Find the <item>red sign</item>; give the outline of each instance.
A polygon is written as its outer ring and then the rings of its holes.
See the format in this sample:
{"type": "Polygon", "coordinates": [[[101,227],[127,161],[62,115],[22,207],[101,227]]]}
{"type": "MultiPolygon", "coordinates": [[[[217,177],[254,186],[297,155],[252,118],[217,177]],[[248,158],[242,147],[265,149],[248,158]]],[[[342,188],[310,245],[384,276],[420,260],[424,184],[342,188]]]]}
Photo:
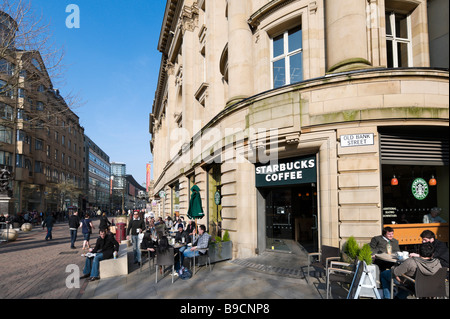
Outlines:
{"type": "Polygon", "coordinates": [[[151,164],[146,164],[146,190],[148,193],[150,184],[151,176],[151,164]]]}

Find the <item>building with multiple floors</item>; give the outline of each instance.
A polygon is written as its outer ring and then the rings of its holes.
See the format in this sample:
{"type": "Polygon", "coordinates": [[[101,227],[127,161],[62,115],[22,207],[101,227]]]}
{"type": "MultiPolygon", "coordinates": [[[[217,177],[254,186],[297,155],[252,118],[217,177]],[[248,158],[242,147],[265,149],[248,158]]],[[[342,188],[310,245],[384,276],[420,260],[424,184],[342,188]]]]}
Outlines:
{"type": "Polygon", "coordinates": [[[84,178],[83,171],[83,142],[84,128],[80,126],[78,117],[53,85],[40,52],[19,50],[14,47],[14,38],[17,27],[16,22],[4,12],[0,12],[0,166],[10,171],[13,177],[11,184],[12,198],[9,208],[10,212],[18,213],[31,210],[44,211],[63,210],[70,206],[79,206],[80,202],[84,178]]]}
{"type": "Polygon", "coordinates": [[[153,157],[155,199],[166,215],[187,214],[191,188],[195,183],[200,189],[205,216],[198,222],[207,225],[213,235],[227,229],[233,242],[233,257],[249,257],[265,250],[291,250],[292,245],[300,245],[308,251],[316,251],[322,245],[340,246],[352,235],[360,242],[368,242],[372,236],[380,234],[383,227],[406,220],[419,227],[423,216],[434,206],[441,207],[444,220],[449,218],[448,143],[449,107],[448,0],[400,0],[254,0],[248,1],[168,0],[161,29],[158,49],[162,54],[158,83],[150,116],[151,150],[153,157]]]}
{"type": "Polygon", "coordinates": [[[109,156],[96,144],[86,135],[84,135],[84,146],[86,155],[85,157],[86,185],[85,189],[86,197],[83,203],[83,210],[101,211],[110,210],[110,191],[111,165],[109,156]]]}

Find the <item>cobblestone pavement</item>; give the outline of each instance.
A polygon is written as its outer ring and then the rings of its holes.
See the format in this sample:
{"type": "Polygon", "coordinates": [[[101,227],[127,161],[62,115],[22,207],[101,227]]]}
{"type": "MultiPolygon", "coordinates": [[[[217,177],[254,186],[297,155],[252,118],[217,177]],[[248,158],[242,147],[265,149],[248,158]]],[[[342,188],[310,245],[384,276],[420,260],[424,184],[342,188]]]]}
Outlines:
{"type": "MultiPolygon", "coordinates": [[[[35,225],[31,232],[20,232],[19,236],[16,241],[0,244],[0,299],[69,299],[76,298],[81,289],[66,288],[66,280],[70,274],[74,274],[73,270],[66,271],[67,265],[77,265],[81,271],[84,264],[84,258],[80,257],[83,237],[79,229],[76,245],[77,249],[70,249],[70,235],[67,222],[54,224],[52,240],[45,241],[46,229],[35,225]]],[[[91,244],[95,242],[96,235],[92,237],[91,244]]]]}

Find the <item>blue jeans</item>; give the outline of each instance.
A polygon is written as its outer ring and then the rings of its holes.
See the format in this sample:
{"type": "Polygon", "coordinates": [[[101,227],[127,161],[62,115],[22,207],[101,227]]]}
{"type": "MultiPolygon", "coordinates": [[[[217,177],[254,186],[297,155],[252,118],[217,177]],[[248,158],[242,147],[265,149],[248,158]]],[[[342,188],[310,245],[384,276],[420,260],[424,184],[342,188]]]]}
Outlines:
{"type": "Polygon", "coordinates": [[[71,240],[71,247],[75,247],[74,245],[76,241],[77,237],[77,231],[76,229],[74,230],[70,230],[71,240]]]}
{"type": "MultiPolygon", "coordinates": [[[[392,277],[391,270],[386,270],[380,273],[380,280],[382,287],[383,291],[384,299],[389,299],[391,298],[390,289],[391,279],[392,277]]],[[[407,291],[403,290],[399,290],[397,294],[396,295],[397,298],[402,299],[406,299],[409,294],[407,291]]],[[[394,281],[396,284],[400,284],[399,283],[395,278],[394,281]]]]}
{"type": "Polygon", "coordinates": [[[184,251],[189,247],[186,245],[179,248],[179,266],[175,268],[177,269],[175,270],[179,270],[183,265],[183,261],[184,257],[183,255],[184,251]]]}
{"type": "Polygon", "coordinates": [[[199,251],[197,250],[191,251],[190,248],[192,247],[185,246],[183,247],[187,247],[185,249],[181,254],[181,247],[180,250],[180,265],[183,265],[184,258],[193,258],[195,256],[199,256],[199,251]]]}
{"type": "Polygon", "coordinates": [[[52,239],[52,227],[47,227],[47,233],[45,239],[45,240],[50,239],[52,239]]]}
{"type": "Polygon", "coordinates": [[[95,257],[91,258],[86,258],[84,270],[83,268],[83,274],[86,275],[90,274],[91,277],[99,277],[99,262],[104,259],[103,258],[103,253],[97,253],[95,257]]]}
{"type": "Polygon", "coordinates": [[[134,262],[141,262],[141,253],[139,245],[139,236],[137,235],[133,235],[131,236],[132,240],[133,252],[134,258],[134,262]]]}

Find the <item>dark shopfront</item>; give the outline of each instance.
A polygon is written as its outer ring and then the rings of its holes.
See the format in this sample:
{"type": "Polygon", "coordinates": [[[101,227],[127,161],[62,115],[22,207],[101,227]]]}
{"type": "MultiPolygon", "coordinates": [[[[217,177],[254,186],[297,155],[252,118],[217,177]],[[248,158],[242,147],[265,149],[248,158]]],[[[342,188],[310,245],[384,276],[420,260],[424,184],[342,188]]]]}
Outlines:
{"type": "Polygon", "coordinates": [[[260,164],[255,166],[256,184],[259,193],[258,208],[260,221],[259,231],[264,234],[265,239],[261,246],[268,250],[291,251],[292,245],[298,243],[308,251],[316,251],[318,244],[318,221],[316,175],[316,155],[306,157],[283,159],[265,164],[260,164]]]}
{"type": "MultiPolygon", "coordinates": [[[[448,223],[449,202],[448,139],[448,127],[440,128],[433,127],[417,128],[412,128],[401,130],[385,129],[380,132],[380,140],[382,171],[383,203],[383,226],[399,227],[398,235],[405,227],[400,225],[408,224],[409,234],[405,232],[403,243],[420,240],[417,235],[428,225],[423,223],[425,215],[429,214],[431,208],[436,207],[442,208],[440,216],[448,223]]],[[[435,229],[441,229],[447,234],[436,234],[440,238],[448,238],[448,225],[442,224],[435,229]]]]}

